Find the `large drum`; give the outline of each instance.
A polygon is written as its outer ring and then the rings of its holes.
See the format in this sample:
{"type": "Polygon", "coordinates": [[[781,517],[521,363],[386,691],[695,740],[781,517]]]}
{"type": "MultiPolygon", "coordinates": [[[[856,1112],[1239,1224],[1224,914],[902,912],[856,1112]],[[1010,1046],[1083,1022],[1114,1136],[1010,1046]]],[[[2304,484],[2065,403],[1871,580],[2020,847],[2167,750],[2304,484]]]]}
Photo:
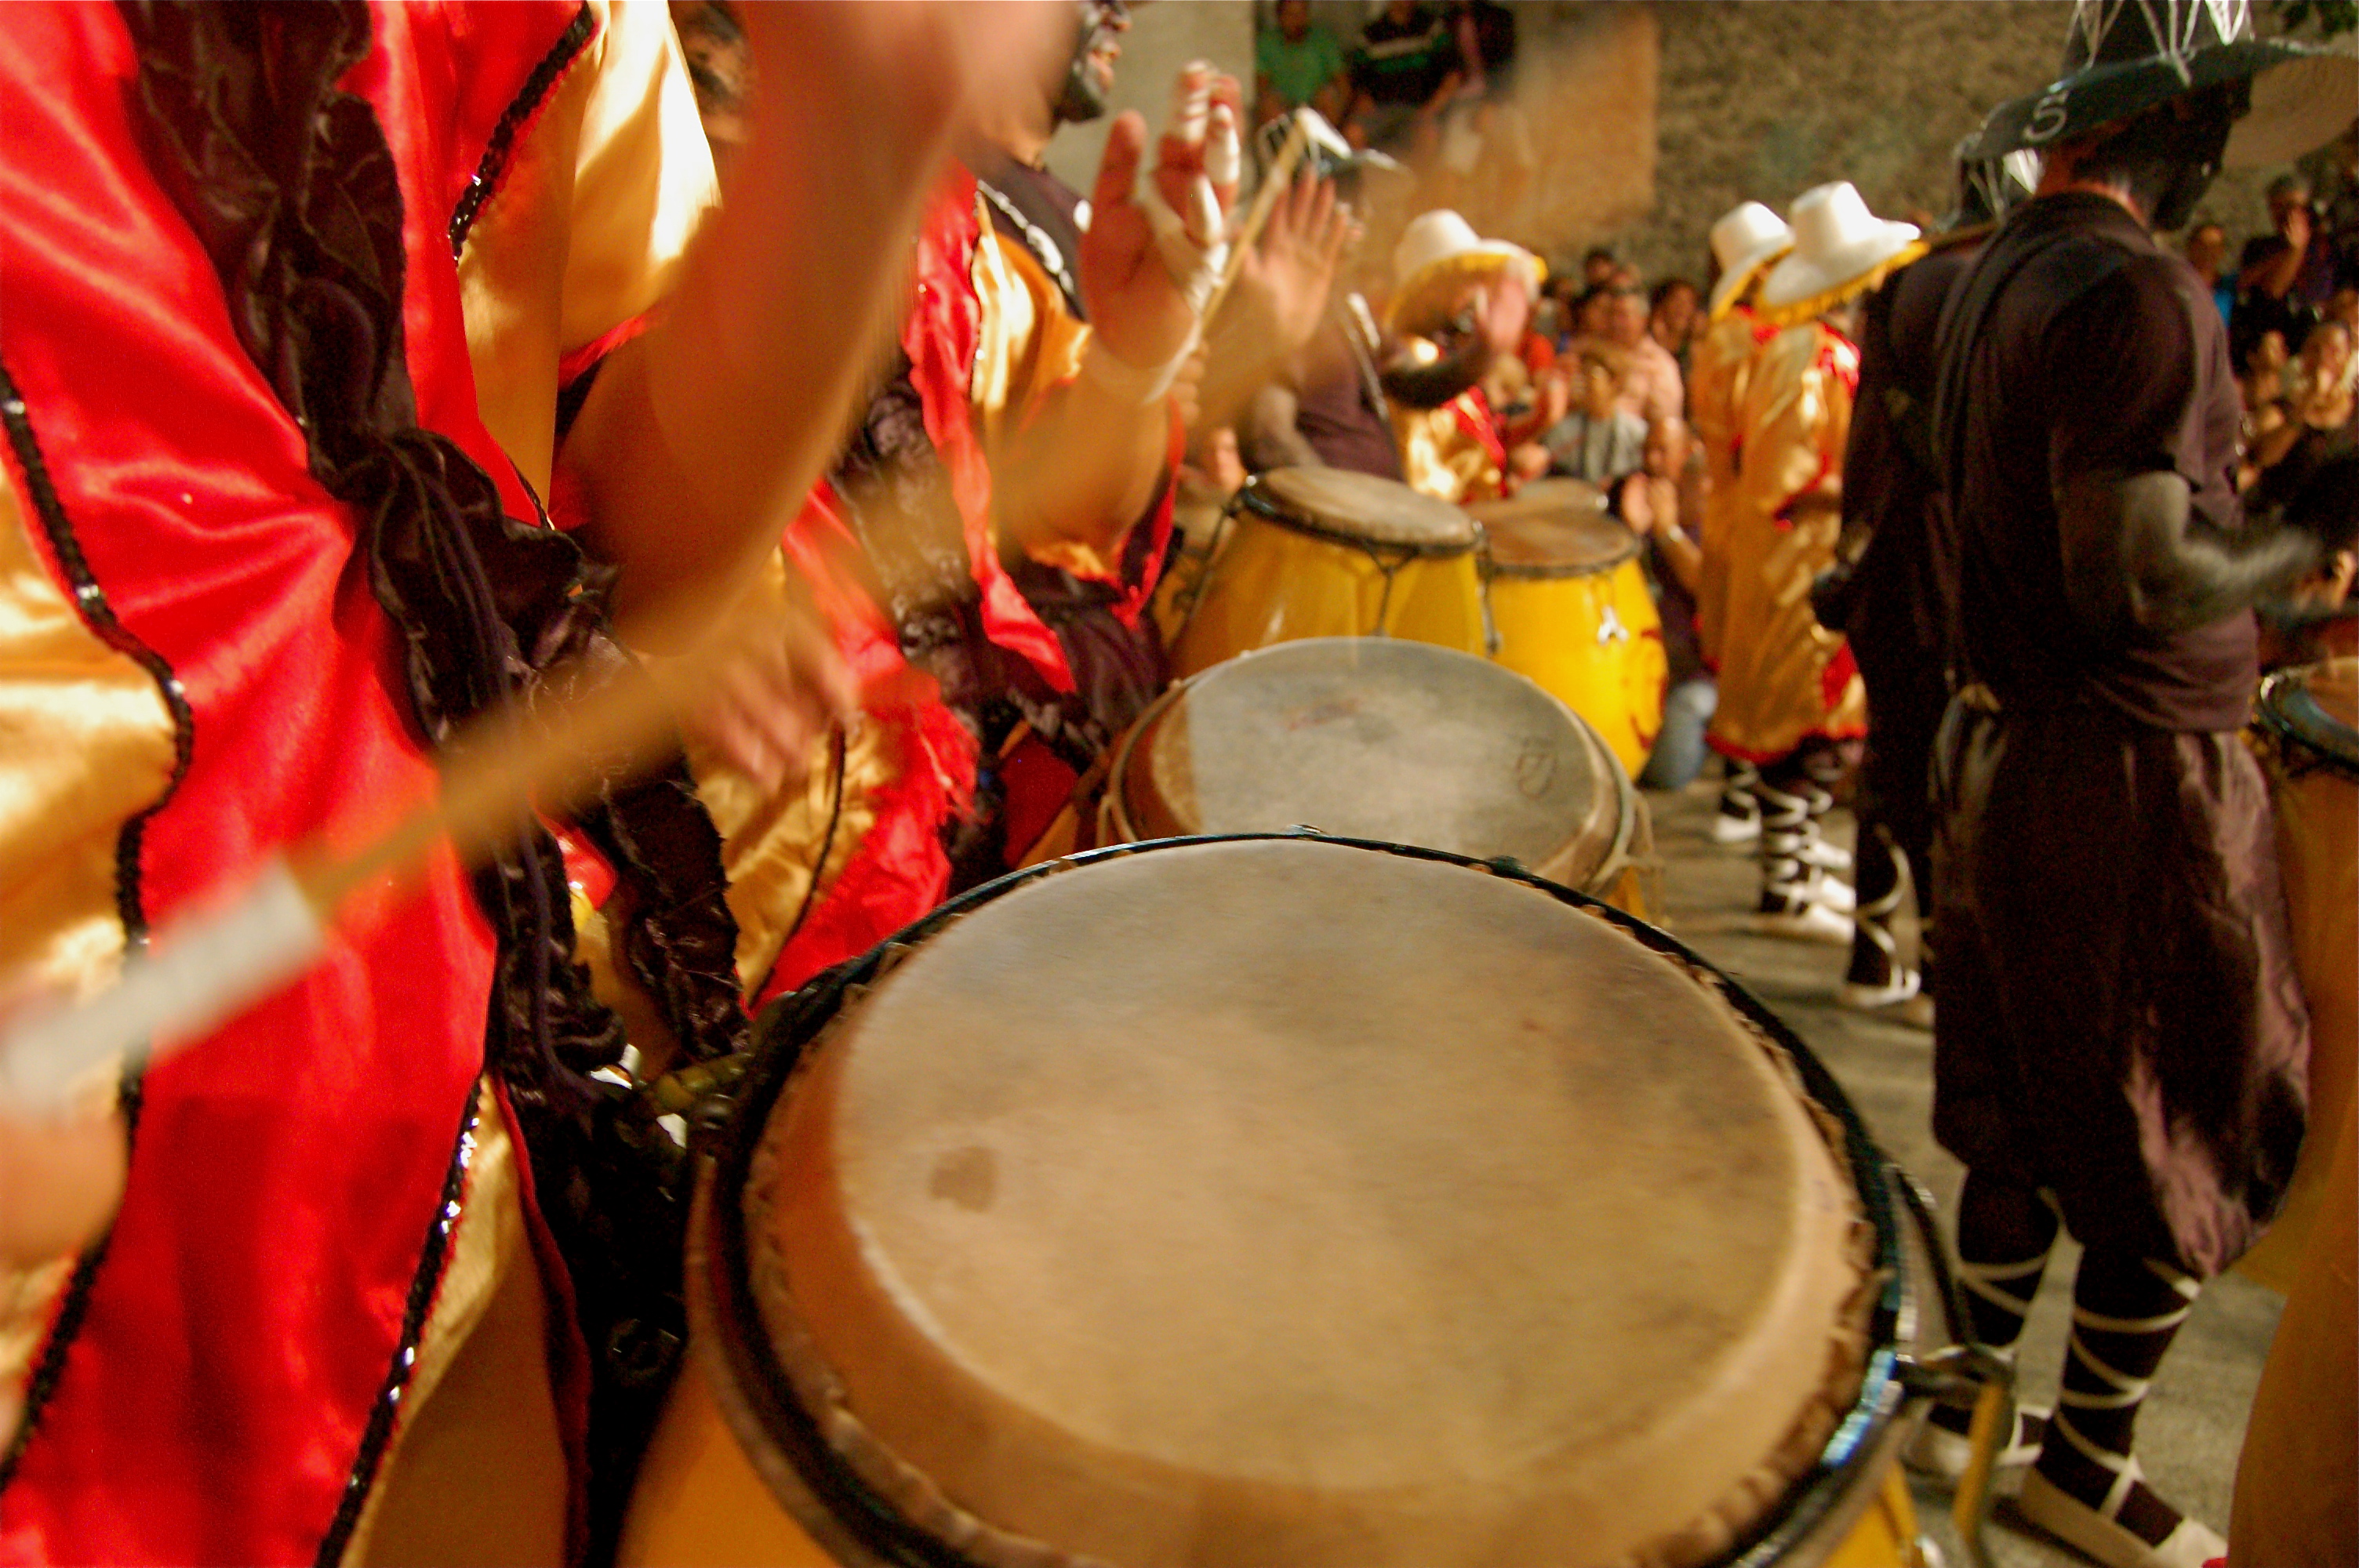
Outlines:
{"type": "Polygon", "coordinates": [[[1343,470],[1297,467],[1254,476],[1236,494],[1225,537],[1208,565],[1172,649],[1172,671],[1182,677],[1244,652],[1309,636],[1386,635],[1479,653],[1482,645],[1481,607],[1474,557],[1478,531],[1464,511],[1391,481],[1343,470]]]}
{"type": "Polygon", "coordinates": [[[2271,788],[2295,963],[2310,1014],[2312,1045],[2310,1073],[2310,1128],[2282,1208],[2273,1227],[2238,1265],[2242,1272],[2280,1291],[2290,1290],[2312,1233],[2338,1130],[2346,1119],[2359,1075],[2359,660],[2347,657],[2272,675],[2261,690],[2252,733],[2271,788]]]}
{"type": "Polygon", "coordinates": [[[1647,813],[1627,775],[1590,726],[1530,681],[1466,653],[1383,638],[1325,638],[1289,643],[1217,665],[1169,690],[1125,741],[1106,795],[1104,842],[1180,836],[1279,831],[1304,825],[1329,834],[1425,846],[1480,859],[1512,858],[1538,874],[1647,914],[1637,883],[1652,855],[1647,813]]]}
{"type": "Polygon", "coordinates": [[[1605,511],[1602,492],[1578,480],[1549,478],[1527,485],[1510,499],[1470,503],[1467,509],[1486,530],[1480,573],[1495,658],[1557,696],[1599,731],[1632,776],[1642,772],[1662,721],[1668,665],[1659,617],[1638,558],[1640,542],[1626,525],[1605,511]]]}
{"type": "Polygon", "coordinates": [[[688,1275],[695,1355],[643,1470],[622,1561],[1238,1568],[1467,1568],[1490,1564],[1912,1562],[1916,1534],[1896,1460],[1919,1409],[1902,1380],[1925,1276],[1890,1172],[1821,1066],[1764,1010],[1661,933],[1538,880],[1432,851],[1284,835],[1103,850],[981,888],[768,1013],[733,1114],[704,1131],[688,1275]]]}

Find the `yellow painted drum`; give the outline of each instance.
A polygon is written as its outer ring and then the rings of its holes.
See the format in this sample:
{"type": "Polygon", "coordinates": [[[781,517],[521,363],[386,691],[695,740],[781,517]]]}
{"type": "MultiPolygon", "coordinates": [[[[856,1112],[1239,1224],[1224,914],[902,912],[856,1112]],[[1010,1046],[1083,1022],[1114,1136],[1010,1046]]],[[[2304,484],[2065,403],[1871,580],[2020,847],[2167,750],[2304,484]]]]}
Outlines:
{"type": "Polygon", "coordinates": [[[1639,542],[1627,526],[1605,512],[1602,493],[1579,481],[1551,478],[1527,485],[1510,499],[1470,503],[1467,509],[1485,529],[1481,572],[1495,657],[1554,694],[1598,730],[1631,775],[1641,773],[1661,726],[1668,665],[1659,617],[1639,561],[1639,542]]]}
{"type": "Polygon", "coordinates": [[[1204,574],[1170,653],[1174,675],[1184,677],[1243,652],[1307,637],[1386,635],[1480,653],[1483,621],[1474,552],[1478,531],[1464,511],[1391,481],[1343,470],[1297,467],[1256,475],[1238,492],[1225,535],[1204,574]]]}
{"type": "Polygon", "coordinates": [[[2283,1292],[2299,1276],[2322,1200],[2336,1130],[2346,1118],[2359,1076],[2359,659],[2346,657],[2271,675],[2261,690],[2251,732],[2271,790],[2295,964],[2310,1015],[2310,1118],[2314,1135],[2306,1140],[2278,1218],[2238,1265],[2240,1271],[2283,1292]]]}
{"type": "Polygon", "coordinates": [[[701,1140],[687,1278],[694,1354],[637,1488],[622,1561],[1129,1568],[1492,1568],[1500,1563],[1910,1563],[1915,1541],[1896,1457],[1920,1410],[1895,1364],[1913,1345],[1925,1272],[1885,1162],[1821,1065],[1761,1007],[1660,932],[1521,874],[1438,852],[1293,835],[1112,849],[1005,879],[956,902],[766,1014],[733,1108],[701,1140]]]}
{"type": "Polygon", "coordinates": [[[1546,879],[1581,889],[1644,916],[1639,874],[1652,864],[1647,814],[1628,776],[1590,726],[1531,681],[1467,653],[1389,638],[1324,638],[1290,643],[1232,659],[1172,687],[1124,741],[1106,797],[1107,841],[1283,830],[1304,825],[1334,836],[1419,845],[1481,859],[1511,858],[1546,879]]]}

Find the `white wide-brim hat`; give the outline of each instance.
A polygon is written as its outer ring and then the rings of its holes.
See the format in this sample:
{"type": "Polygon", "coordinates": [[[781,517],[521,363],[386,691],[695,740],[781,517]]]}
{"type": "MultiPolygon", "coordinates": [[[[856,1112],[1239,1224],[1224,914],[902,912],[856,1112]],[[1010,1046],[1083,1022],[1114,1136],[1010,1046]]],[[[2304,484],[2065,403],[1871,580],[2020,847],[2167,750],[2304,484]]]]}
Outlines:
{"type": "Polygon", "coordinates": [[[1887,275],[1920,256],[1926,247],[1917,225],[1876,219],[1851,182],[1843,181],[1816,187],[1797,198],[1788,214],[1795,235],[1795,248],[1768,272],[1757,297],[1760,315],[1777,325],[1793,325],[1814,318],[1875,287],[1887,275]]]}
{"type": "Polygon", "coordinates": [[[1520,272],[1527,289],[1536,298],[1547,268],[1534,254],[1507,241],[1483,239],[1457,211],[1439,208],[1419,215],[1408,225],[1393,254],[1394,288],[1386,307],[1386,326],[1393,329],[1430,298],[1440,285],[1468,276],[1520,272]]]}
{"type": "Polygon", "coordinates": [[[1716,320],[1735,306],[1762,270],[1791,249],[1794,236],[1789,226],[1765,204],[1748,200],[1722,216],[1710,229],[1710,244],[1721,272],[1708,304],[1708,319],[1716,320]]]}

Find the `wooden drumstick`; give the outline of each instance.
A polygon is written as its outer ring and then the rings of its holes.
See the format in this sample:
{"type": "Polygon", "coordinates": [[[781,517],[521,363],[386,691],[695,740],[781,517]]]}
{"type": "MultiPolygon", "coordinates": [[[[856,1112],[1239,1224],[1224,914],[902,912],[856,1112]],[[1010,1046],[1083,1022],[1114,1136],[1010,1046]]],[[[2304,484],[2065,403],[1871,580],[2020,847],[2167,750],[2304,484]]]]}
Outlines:
{"type": "Polygon", "coordinates": [[[1302,117],[1305,112],[1298,110],[1289,133],[1264,177],[1240,231],[1233,241],[1221,276],[1205,302],[1201,319],[1211,322],[1240,274],[1245,254],[1256,242],[1279,196],[1291,181],[1294,168],[1308,148],[1310,136],[1309,122],[1302,117]]]}
{"type": "Polygon", "coordinates": [[[277,855],[234,896],[176,918],[158,933],[154,951],[131,960],[113,985],[78,1002],[33,1011],[0,1030],[0,1106],[23,1114],[49,1114],[65,1108],[87,1076],[115,1060],[155,1059],[205,1034],[301,975],[324,950],[328,932],[354,896],[370,888],[401,888],[423,875],[435,845],[448,839],[462,863],[474,863],[514,838],[537,808],[560,814],[589,798],[614,768],[644,766],[671,745],[677,708],[669,694],[705,680],[752,639],[758,618],[741,614],[654,673],[640,666],[556,708],[548,721],[528,728],[512,707],[480,721],[445,773],[440,791],[347,854],[316,842],[277,855]]]}

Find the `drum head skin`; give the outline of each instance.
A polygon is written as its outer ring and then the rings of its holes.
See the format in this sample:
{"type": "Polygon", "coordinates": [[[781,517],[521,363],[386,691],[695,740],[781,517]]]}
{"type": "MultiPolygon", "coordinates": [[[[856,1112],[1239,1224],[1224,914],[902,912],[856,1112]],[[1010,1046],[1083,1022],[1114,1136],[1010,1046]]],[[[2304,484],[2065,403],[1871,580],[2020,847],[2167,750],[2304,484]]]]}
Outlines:
{"type": "Polygon", "coordinates": [[[1560,478],[1536,481],[1507,499],[1471,503],[1467,510],[1485,528],[1485,564],[1495,573],[1512,576],[1575,576],[1607,571],[1637,555],[1640,542],[1629,526],[1605,511],[1603,495],[1596,488],[1578,480],[1560,478]]]}
{"type": "Polygon", "coordinates": [[[1254,477],[1241,493],[1241,503],[1264,516],[1328,536],[1419,553],[1453,554],[1472,549],[1477,538],[1473,521],[1460,508],[1381,477],[1337,469],[1309,467],[1272,470],[1254,477]]]}
{"type": "Polygon", "coordinates": [[[1111,859],[1027,882],[946,926],[853,1001],[809,1053],[770,1118],[744,1195],[755,1300],[819,1427],[871,1486],[977,1563],[1159,1568],[1401,1568],[1696,1563],[1723,1550],[1809,1466],[1859,1386],[1864,1288],[1857,1202],[1781,1057],[1692,974],[1605,921],[1524,883],[1465,867],[1305,839],[1198,844],[1111,859]]]}
{"type": "Polygon", "coordinates": [[[1130,752],[1122,798],[1134,827],[1150,837],[1240,833],[1310,827],[1332,835],[1419,845],[1483,859],[1510,856],[1545,877],[1583,887],[1611,855],[1626,808],[1611,754],[1580,718],[1530,681],[1484,659],[1425,643],[1377,638],[1292,642],[1229,661],[1194,677],[1156,717],[1130,752]]]}

